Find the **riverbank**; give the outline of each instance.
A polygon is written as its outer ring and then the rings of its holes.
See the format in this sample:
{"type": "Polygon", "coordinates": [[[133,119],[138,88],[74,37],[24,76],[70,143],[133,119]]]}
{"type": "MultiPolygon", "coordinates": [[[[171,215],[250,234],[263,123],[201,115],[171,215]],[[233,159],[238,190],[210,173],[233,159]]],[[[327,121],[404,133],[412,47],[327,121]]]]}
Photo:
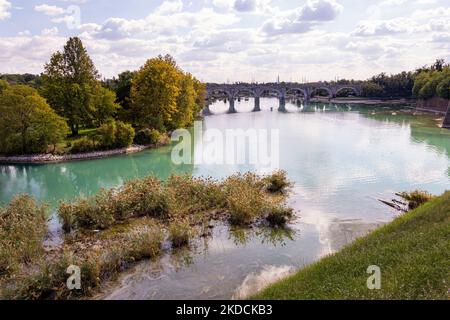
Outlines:
{"type": "Polygon", "coordinates": [[[354,97],[356,98],[331,98],[333,99],[325,98],[314,98],[309,101],[313,102],[317,102],[338,103],[352,104],[375,105],[409,105],[413,108],[416,104],[416,100],[406,99],[378,99],[360,98],[354,97]]]}
{"type": "Polygon", "coordinates": [[[335,254],[327,257],[301,270],[293,276],[271,286],[253,298],[258,299],[302,300],[307,299],[429,299],[449,299],[450,275],[448,264],[450,260],[450,191],[429,202],[415,210],[402,215],[390,223],[359,240],[335,254]],[[366,272],[369,266],[378,265],[381,270],[381,290],[368,290],[367,285],[367,280],[370,275],[366,272]]]}
{"type": "Polygon", "coordinates": [[[14,164],[35,163],[33,164],[52,163],[79,160],[87,160],[104,158],[117,155],[128,154],[140,152],[147,149],[155,147],[151,145],[146,146],[140,145],[133,145],[129,147],[111,150],[89,152],[85,153],[70,154],[64,155],[42,154],[31,155],[17,156],[0,156],[0,164],[14,164]]]}

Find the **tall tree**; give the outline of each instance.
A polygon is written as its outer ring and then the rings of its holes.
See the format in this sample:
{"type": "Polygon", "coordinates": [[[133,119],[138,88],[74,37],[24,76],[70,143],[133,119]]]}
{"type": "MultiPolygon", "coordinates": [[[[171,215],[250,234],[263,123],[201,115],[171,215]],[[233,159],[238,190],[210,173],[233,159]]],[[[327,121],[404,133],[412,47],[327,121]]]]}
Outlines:
{"type": "Polygon", "coordinates": [[[195,112],[197,113],[201,111],[205,108],[206,102],[206,96],[207,94],[206,85],[197,79],[195,77],[193,80],[194,84],[194,88],[196,93],[196,108],[195,112]]]}
{"type": "Polygon", "coordinates": [[[43,83],[42,93],[52,107],[62,116],[66,118],[69,124],[73,135],[77,135],[80,126],[85,124],[91,120],[96,106],[94,105],[92,96],[99,77],[98,72],[81,41],[77,36],[69,39],[64,47],[63,52],[57,52],[51,57],[50,62],[45,65],[45,71],[42,77],[43,83]]]}
{"type": "Polygon", "coordinates": [[[178,84],[180,80],[180,73],[171,60],[161,57],[148,60],[142,68],[137,73],[133,81],[131,93],[133,115],[135,124],[142,127],[151,127],[163,131],[170,125],[173,116],[177,110],[177,101],[180,91],[178,84]]]}
{"type": "Polygon", "coordinates": [[[93,125],[98,127],[105,123],[108,120],[113,118],[116,114],[120,107],[116,102],[116,96],[114,92],[104,87],[99,84],[92,87],[92,103],[94,107],[93,114],[93,125]]]}
{"type": "Polygon", "coordinates": [[[54,145],[62,140],[68,131],[67,125],[63,118],[59,116],[50,108],[45,99],[40,96],[36,90],[28,86],[22,85],[16,85],[5,88],[0,95],[0,152],[5,153],[18,153],[25,154],[39,152],[45,152],[49,145],[54,145]]]}
{"type": "Polygon", "coordinates": [[[185,127],[191,125],[194,119],[194,115],[196,110],[196,93],[193,80],[191,74],[181,74],[180,77],[180,84],[179,82],[180,93],[177,99],[177,109],[173,116],[170,129],[175,129],[185,127]]]}
{"type": "Polygon", "coordinates": [[[120,119],[128,122],[132,121],[131,102],[131,91],[132,81],[137,72],[125,71],[120,73],[117,78],[109,79],[105,81],[105,86],[116,93],[116,101],[121,107],[119,110],[118,115],[120,119]]]}

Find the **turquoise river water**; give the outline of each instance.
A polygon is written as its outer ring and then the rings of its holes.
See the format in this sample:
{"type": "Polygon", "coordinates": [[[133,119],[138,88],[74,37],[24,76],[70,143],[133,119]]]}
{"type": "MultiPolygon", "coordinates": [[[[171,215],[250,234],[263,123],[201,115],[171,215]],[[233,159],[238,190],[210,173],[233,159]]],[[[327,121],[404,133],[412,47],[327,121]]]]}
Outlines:
{"type": "MultiPolygon", "coordinates": [[[[235,128],[279,129],[279,167],[287,172],[290,179],[295,183],[289,202],[297,212],[297,219],[285,230],[276,232],[271,230],[231,230],[221,223],[214,228],[212,237],[197,241],[190,250],[173,252],[167,251],[160,261],[146,261],[138,264],[113,283],[109,284],[98,298],[115,299],[219,299],[240,298],[257,291],[267,283],[287,275],[299,268],[337,250],[357,237],[393,219],[397,213],[379,202],[378,198],[391,199],[397,191],[423,189],[438,195],[450,188],[450,130],[438,128],[435,121],[438,116],[419,115],[400,107],[393,107],[311,103],[307,105],[288,103],[287,113],[271,112],[270,107],[277,109],[277,99],[261,99],[262,112],[252,113],[253,101],[244,99],[236,104],[238,114],[224,114],[228,106],[221,101],[210,107],[214,115],[206,117],[203,124],[205,129],[213,128],[223,132],[235,128]]],[[[39,165],[0,165],[0,201],[6,202],[19,193],[30,193],[40,201],[50,203],[54,208],[58,201],[95,193],[100,189],[118,186],[128,179],[155,174],[163,179],[174,173],[191,173],[196,176],[205,175],[220,179],[237,171],[261,171],[256,165],[175,165],[171,160],[172,146],[139,153],[95,160],[39,165]]],[[[52,236],[57,238],[59,230],[57,223],[51,223],[52,236]]]]}

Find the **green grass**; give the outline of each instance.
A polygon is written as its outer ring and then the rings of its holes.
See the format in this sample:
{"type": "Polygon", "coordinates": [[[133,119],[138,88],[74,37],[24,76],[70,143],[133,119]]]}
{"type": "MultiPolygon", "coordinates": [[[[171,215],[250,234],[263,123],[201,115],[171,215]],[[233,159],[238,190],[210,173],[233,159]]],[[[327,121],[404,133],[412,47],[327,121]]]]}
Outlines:
{"type": "Polygon", "coordinates": [[[254,299],[293,300],[328,299],[450,299],[450,191],[442,196],[434,199],[415,210],[405,214],[363,238],[359,239],[336,254],[327,257],[301,270],[293,276],[271,286],[254,297],[254,299]],[[369,276],[366,271],[370,265],[378,265],[381,269],[381,290],[369,290],[366,283],[369,276]]]}

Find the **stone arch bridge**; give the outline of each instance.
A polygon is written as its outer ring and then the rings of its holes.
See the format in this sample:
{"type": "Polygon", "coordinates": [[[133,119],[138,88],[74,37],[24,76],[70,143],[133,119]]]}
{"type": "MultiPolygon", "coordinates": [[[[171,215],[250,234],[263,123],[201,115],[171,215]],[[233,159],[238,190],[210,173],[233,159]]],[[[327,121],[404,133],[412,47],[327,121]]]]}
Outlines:
{"type": "Polygon", "coordinates": [[[293,94],[297,95],[301,94],[306,101],[310,100],[312,95],[319,90],[327,91],[330,98],[334,98],[341,90],[352,90],[356,96],[360,96],[362,93],[361,85],[351,84],[345,85],[337,84],[315,83],[307,84],[281,83],[279,84],[207,84],[207,106],[204,112],[206,114],[210,113],[209,106],[215,99],[224,98],[229,101],[229,113],[236,113],[235,100],[239,98],[243,95],[251,96],[255,98],[255,102],[254,111],[260,111],[260,97],[264,95],[271,95],[279,99],[279,111],[286,111],[285,107],[286,97],[293,94]]]}

